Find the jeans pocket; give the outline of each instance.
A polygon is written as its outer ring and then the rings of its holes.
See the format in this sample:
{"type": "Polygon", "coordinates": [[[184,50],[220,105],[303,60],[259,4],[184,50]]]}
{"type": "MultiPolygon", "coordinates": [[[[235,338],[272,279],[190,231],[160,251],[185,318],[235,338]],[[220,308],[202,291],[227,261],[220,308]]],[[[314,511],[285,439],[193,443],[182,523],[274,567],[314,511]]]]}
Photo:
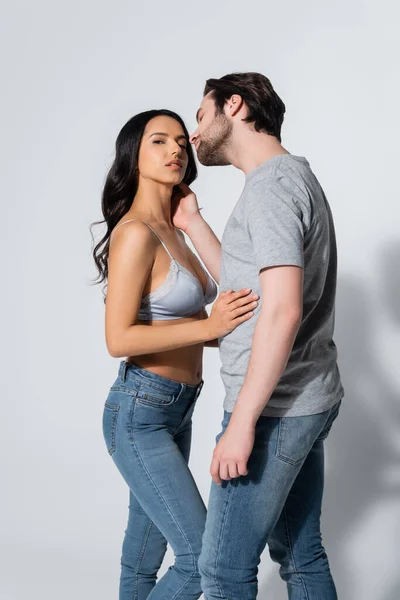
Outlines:
{"type": "Polygon", "coordinates": [[[178,398],[178,396],[168,392],[153,385],[146,384],[142,384],[138,390],[136,398],[138,403],[143,404],[157,408],[158,407],[164,407],[172,405],[178,398]]]}
{"type": "Polygon", "coordinates": [[[104,406],[103,417],[103,434],[107,449],[110,455],[114,454],[115,448],[115,443],[117,422],[119,413],[120,405],[113,405],[106,402],[104,406]]]}
{"type": "Polygon", "coordinates": [[[324,412],[319,415],[314,415],[298,417],[281,417],[279,421],[279,427],[276,451],[276,457],[285,462],[294,466],[298,465],[304,461],[314,444],[323,425],[326,422],[327,416],[324,412]]]}

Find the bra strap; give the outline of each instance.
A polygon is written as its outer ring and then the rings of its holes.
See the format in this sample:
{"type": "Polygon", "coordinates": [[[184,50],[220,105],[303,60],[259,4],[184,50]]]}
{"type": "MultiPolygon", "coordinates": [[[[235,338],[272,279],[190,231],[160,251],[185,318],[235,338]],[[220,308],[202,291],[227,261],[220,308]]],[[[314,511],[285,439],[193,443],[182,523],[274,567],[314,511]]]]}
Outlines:
{"type": "Polygon", "coordinates": [[[168,254],[171,259],[172,261],[173,259],[173,257],[165,244],[159,235],[147,222],[143,221],[155,235],[159,240],[162,245],[168,254]]]}
{"type": "MultiPolygon", "coordinates": [[[[147,225],[147,226],[154,234],[159,240],[162,245],[171,259],[172,260],[174,260],[173,257],[165,244],[161,238],[158,234],[147,222],[143,221],[141,222],[147,225]]],[[[130,222],[137,221],[137,219],[130,219],[128,220],[123,222],[119,224],[113,229],[112,234],[120,227],[125,224],[130,222]]]]}
{"type": "Polygon", "coordinates": [[[137,220],[135,219],[130,219],[126,221],[119,224],[113,228],[112,233],[113,234],[117,229],[123,225],[125,225],[127,223],[132,222],[137,220]]]}

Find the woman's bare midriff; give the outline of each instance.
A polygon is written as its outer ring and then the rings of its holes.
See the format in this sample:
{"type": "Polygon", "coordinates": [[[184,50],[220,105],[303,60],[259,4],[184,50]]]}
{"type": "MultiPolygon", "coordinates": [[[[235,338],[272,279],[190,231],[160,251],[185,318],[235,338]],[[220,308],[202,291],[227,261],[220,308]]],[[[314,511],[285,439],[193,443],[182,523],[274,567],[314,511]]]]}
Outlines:
{"type": "MultiPolygon", "coordinates": [[[[185,383],[191,385],[196,385],[202,380],[202,364],[204,343],[194,345],[163,352],[144,355],[137,355],[126,358],[127,362],[133,363],[155,374],[171,379],[180,383],[185,383]]],[[[179,323],[192,322],[206,317],[200,312],[190,317],[172,320],[156,321],[137,321],[137,324],[144,325],[151,327],[167,327],[179,323]]]]}

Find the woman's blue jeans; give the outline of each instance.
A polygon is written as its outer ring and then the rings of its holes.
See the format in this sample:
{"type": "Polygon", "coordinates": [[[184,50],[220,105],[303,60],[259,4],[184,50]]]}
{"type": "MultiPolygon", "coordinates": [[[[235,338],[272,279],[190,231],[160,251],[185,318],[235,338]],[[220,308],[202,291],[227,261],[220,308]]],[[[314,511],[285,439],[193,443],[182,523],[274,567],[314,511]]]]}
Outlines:
{"type": "Polygon", "coordinates": [[[191,420],[196,401],[201,390],[202,382],[196,386],[182,384],[154,374],[135,365],[122,362],[117,379],[111,388],[105,404],[103,416],[103,431],[108,451],[130,489],[129,517],[122,549],[119,600],[197,600],[201,595],[200,579],[198,564],[206,516],[206,509],[188,466],[191,441],[191,420]],[[157,583],[157,574],[165,554],[168,541],[174,552],[176,562],[157,583]]]}

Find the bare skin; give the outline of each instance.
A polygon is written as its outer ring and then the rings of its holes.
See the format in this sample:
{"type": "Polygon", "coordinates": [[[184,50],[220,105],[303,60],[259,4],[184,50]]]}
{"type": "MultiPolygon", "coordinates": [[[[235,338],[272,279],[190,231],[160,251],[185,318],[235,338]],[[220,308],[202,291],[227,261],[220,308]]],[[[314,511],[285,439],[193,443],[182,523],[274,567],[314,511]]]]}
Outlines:
{"type": "Polygon", "coordinates": [[[142,297],[158,288],[166,279],[170,266],[170,258],[156,237],[143,222],[147,222],[161,237],[174,258],[197,278],[204,290],[206,285],[206,276],[199,261],[187,245],[183,234],[174,226],[171,216],[171,199],[174,186],[181,183],[188,161],[185,147],[188,142],[179,123],[169,117],[155,117],[146,127],[140,148],[138,168],[139,186],[133,204],[119,223],[127,223],[114,231],[110,241],[109,267],[106,312],[106,339],[108,350],[112,356],[124,358],[156,374],[184,383],[194,385],[200,382],[202,375],[202,354],[205,345],[217,346],[216,339],[225,335],[253,315],[252,311],[256,307],[258,297],[247,290],[222,292],[214,304],[210,316],[203,310],[187,318],[159,321],[140,321],[137,317],[142,297]],[[168,165],[172,161],[176,161],[176,165],[168,165]]]}

